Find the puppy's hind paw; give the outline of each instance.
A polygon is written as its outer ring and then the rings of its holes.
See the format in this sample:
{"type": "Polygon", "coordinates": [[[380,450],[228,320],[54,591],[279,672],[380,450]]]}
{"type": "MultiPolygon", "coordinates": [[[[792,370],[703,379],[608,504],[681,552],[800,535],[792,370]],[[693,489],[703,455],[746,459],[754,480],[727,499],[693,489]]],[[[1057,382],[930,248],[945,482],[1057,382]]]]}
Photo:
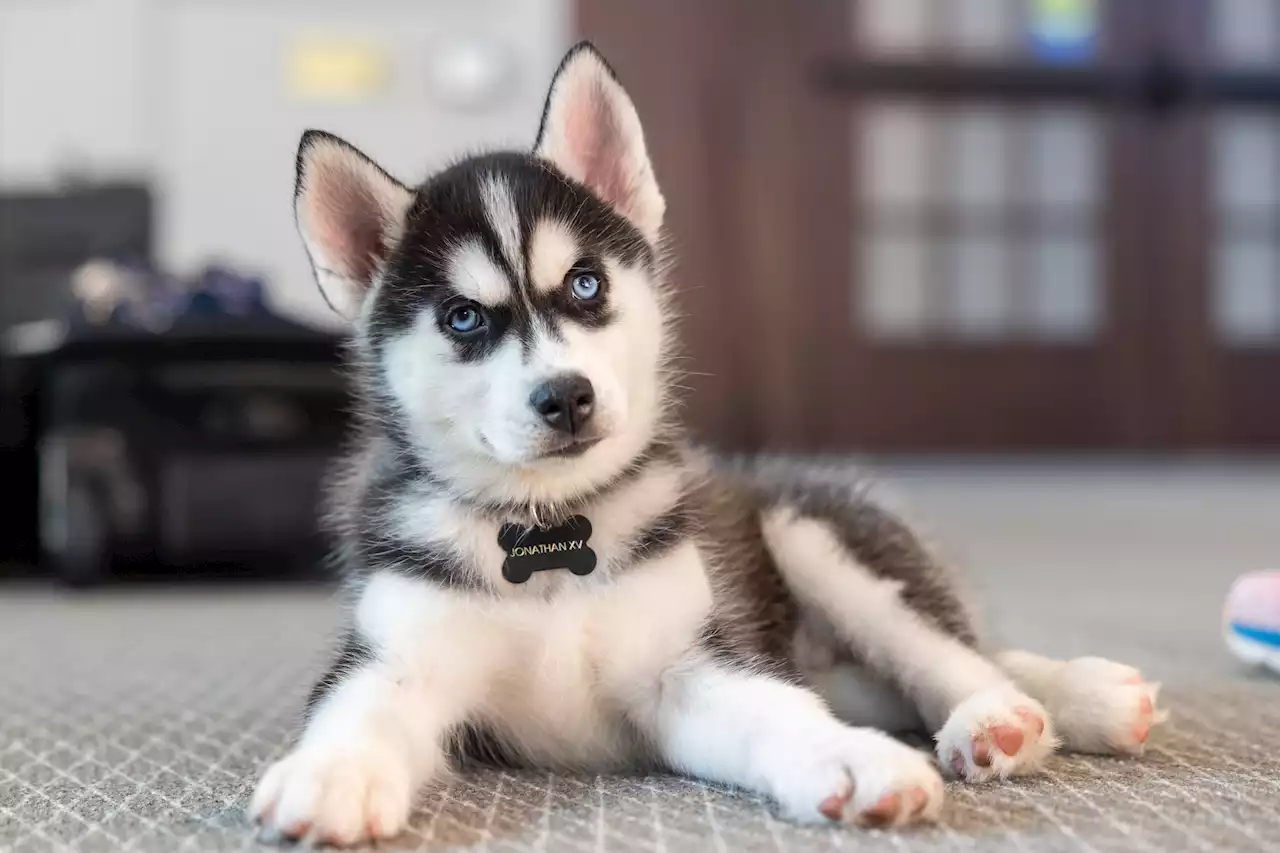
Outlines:
{"type": "Polygon", "coordinates": [[[1037,772],[1058,744],[1048,714],[1040,704],[1009,684],[980,692],[961,703],[953,712],[941,731],[936,735],[938,759],[943,767],[956,777],[975,782],[1037,772]]]}
{"type": "Polygon", "coordinates": [[[1073,751],[1093,754],[1139,756],[1143,754],[1152,729],[1169,718],[1169,712],[1159,706],[1160,683],[1146,682],[1138,670],[1100,658],[1085,657],[1069,661],[1063,666],[1056,691],[1055,714],[1066,747],[1073,751]]]}

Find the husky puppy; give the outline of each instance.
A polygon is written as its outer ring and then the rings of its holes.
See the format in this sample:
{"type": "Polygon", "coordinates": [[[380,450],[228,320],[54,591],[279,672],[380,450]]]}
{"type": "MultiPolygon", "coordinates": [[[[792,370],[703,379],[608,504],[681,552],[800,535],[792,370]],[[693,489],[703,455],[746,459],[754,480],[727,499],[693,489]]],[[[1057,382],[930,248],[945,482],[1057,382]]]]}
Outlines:
{"type": "Polygon", "coordinates": [[[351,599],[349,627],[340,656],[314,690],[301,740],[261,778],[250,810],[270,835],[343,845],[394,836],[404,828],[420,788],[467,759],[585,772],[660,768],[762,793],[793,821],[888,826],[935,820],[943,802],[942,772],[974,783],[1037,771],[1055,749],[1139,755],[1154,722],[1157,689],[1132,668],[1095,658],[1064,661],[981,648],[973,619],[945,570],[901,522],[849,483],[781,466],[720,463],[687,443],[673,411],[673,316],[663,272],[663,200],[634,105],[601,54],[584,42],[569,51],[553,78],[533,150],[465,158],[413,188],[400,183],[350,144],[320,131],[305,133],[297,157],[296,217],[320,287],[332,306],[353,322],[350,360],[361,404],[353,450],[335,481],[331,519],[351,599]],[[889,736],[914,730],[934,735],[937,759],[889,736]]]}

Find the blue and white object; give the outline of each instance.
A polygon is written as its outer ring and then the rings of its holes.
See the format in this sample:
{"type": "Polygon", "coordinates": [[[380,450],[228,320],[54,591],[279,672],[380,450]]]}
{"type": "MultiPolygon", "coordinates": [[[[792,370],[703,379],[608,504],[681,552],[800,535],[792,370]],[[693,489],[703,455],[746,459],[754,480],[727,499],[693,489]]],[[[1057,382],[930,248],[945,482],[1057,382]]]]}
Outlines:
{"type": "Polygon", "coordinates": [[[1052,63],[1078,63],[1094,59],[1099,33],[1099,16],[1097,0],[1034,0],[1030,3],[1028,28],[1032,54],[1041,61],[1052,63]]]}
{"type": "Polygon", "coordinates": [[[1264,666],[1280,674],[1280,572],[1260,572],[1242,576],[1235,581],[1227,597],[1223,620],[1226,645],[1235,656],[1250,665],[1264,666]]]}

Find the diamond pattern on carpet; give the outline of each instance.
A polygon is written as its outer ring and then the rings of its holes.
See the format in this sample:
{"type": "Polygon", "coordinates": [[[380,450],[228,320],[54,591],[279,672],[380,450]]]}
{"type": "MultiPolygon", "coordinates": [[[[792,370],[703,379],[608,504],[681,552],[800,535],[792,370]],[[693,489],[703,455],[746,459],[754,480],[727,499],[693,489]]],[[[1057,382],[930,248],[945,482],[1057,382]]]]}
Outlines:
{"type": "MultiPolygon", "coordinates": [[[[261,849],[242,811],[263,766],[286,749],[311,680],[323,665],[335,608],[327,597],[310,591],[215,593],[197,590],[183,593],[112,593],[68,597],[45,592],[4,593],[0,609],[0,849],[8,853],[67,850],[89,853],[123,850],[171,853],[261,849]]],[[[1141,761],[1058,756],[1045,776],[979,787],[953,785],[940,827],[899,834],[796,827],[777,820],[765,801],[678,777],[588,778],[491,772],[468,775],[425,793],[409,833],[377,849],[399,851],[481,850],[508,853],[542,851],[702,853],[706,851],[947,850],[1124,851],[1147,850],[1260,851],[1273,848],[1280,826],[1280,690],[1273,682],[1177,684],[1166,692],[1175,719],[1155,735],[1150,755],[1141,761]]]]}

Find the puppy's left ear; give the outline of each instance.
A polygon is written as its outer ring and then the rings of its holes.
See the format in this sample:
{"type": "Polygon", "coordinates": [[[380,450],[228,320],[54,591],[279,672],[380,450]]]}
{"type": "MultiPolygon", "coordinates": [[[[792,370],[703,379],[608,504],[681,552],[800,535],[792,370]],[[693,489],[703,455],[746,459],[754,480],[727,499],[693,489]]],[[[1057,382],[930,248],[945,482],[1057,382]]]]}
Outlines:
{"type": "Polygon", "coordinates": [[[554,76],[545,105],[535,151],[569,177],[581,183],[631,221],[650,242],[657,242],[666,207],[647,153],[642,127],[633,103],[602,55],[589,43],[583,41],[569,51],[554,76]]]}

